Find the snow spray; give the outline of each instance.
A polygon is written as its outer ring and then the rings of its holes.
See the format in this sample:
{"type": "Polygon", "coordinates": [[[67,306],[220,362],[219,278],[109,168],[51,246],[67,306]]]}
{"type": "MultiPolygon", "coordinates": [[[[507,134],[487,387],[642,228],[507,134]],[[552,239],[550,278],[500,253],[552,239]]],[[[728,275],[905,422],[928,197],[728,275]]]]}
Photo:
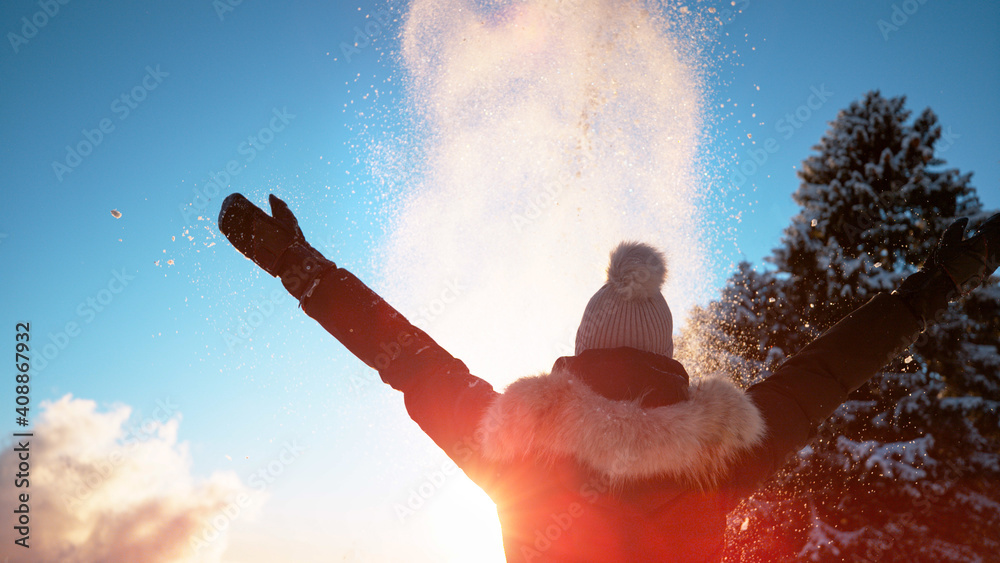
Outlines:
{"type": "Polygon", "coordinates": [[[701,76],[691,59],[681,18],[686,10],[656,3],[613,0],[530,0],[522,2],[474,2],[463,0],[416,0],[410,4],[402,32],[400,54],[407,84],[407,108],[413,117],[419,174],[400,192],[382,252],[376,259],[382,274],[380,289],[406,317],[426,319],[425,330],[476,374],[499,386],[522,376],[547,370],[558,355],[572,355],[575,332],[588,299],[604,282],[609,252],[623,239],[642,240],[666,251],[669,275],[663,291],[679,326],[688,307],[703,297],[707,257],[699,226],[700,180],[696,165],[703,117],[701,76]]]}

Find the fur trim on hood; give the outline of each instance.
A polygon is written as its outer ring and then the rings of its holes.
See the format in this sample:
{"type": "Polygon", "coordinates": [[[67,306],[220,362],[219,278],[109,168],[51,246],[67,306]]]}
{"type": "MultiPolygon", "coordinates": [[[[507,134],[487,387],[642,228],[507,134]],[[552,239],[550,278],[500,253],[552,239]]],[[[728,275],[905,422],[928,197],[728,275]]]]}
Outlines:
{"type": "Polygon", "coordinates": [[[687,485],[703,489],[714,487],[729,474],[733,464],[741,454],[761,441],[766,431],[763,418],[751,400],[728,380],[717,378],[704,379],[690,388],[690,399],[665,406],[644,409],[637,400],[611,400],[598,394],[568,371],[555,369],[552,373],[519,379],[510,385],[490,406],[480,422],[479,431],[482,437],[485,456],[492,461],[509,462],[531,456],[546,464],[562,457],[571,457],[618,485],[633,480],[668,477],[687,485]]]}

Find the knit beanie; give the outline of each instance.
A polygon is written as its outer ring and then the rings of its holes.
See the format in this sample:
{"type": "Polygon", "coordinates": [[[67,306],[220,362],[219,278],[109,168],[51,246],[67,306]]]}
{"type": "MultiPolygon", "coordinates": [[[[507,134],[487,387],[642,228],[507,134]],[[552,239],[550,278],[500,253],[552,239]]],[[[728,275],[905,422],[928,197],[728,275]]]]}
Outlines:
{"type": "Polygon", "coordinates": [[[579,355],[586,350],[630,347],[670,357],[673,352],[671,312],[660,290],[666,276],[665,258],[661,252],[646,244],[634,242],[623,242],[611,253],[607,276],[607,281],[589,301],[576,336],[575,353],[579,355]]]}

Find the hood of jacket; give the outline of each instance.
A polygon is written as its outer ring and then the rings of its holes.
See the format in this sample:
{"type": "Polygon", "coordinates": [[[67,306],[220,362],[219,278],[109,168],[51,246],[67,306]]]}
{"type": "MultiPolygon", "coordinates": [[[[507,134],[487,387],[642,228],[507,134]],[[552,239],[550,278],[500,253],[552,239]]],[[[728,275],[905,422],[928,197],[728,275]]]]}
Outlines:
{"type": "Polygon", "coordinates": [[[670,358],[630,348],[589,350],[577,356],[558,358],[550,373],[520,379],[511,384],[489,407],[478,425],[486,459],[504,463],[532,457],[543,464],[570,457],[615,484],[644,479],[669,477],[687,486],[710,490],[726,477],[741,454],[761,441],[765,433],[763,418],[752,401],[729,380],[717,377],[701,379],[691,385],[682,364],[670,358]]]}

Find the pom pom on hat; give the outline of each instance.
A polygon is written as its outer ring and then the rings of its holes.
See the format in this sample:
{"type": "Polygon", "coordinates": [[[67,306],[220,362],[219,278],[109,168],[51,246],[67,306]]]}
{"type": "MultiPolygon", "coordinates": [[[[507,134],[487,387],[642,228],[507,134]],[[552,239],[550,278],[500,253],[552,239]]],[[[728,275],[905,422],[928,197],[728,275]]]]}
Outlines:
{"type": "Polygon", "coordinates": [[[647,299],[659,294],[667,274],[666,261],[662,252],[644,243],[626,241],[621,243],[611,254],[609,267],[607,271],[607,281],[625,300],[636,300],[647,299]]]}

